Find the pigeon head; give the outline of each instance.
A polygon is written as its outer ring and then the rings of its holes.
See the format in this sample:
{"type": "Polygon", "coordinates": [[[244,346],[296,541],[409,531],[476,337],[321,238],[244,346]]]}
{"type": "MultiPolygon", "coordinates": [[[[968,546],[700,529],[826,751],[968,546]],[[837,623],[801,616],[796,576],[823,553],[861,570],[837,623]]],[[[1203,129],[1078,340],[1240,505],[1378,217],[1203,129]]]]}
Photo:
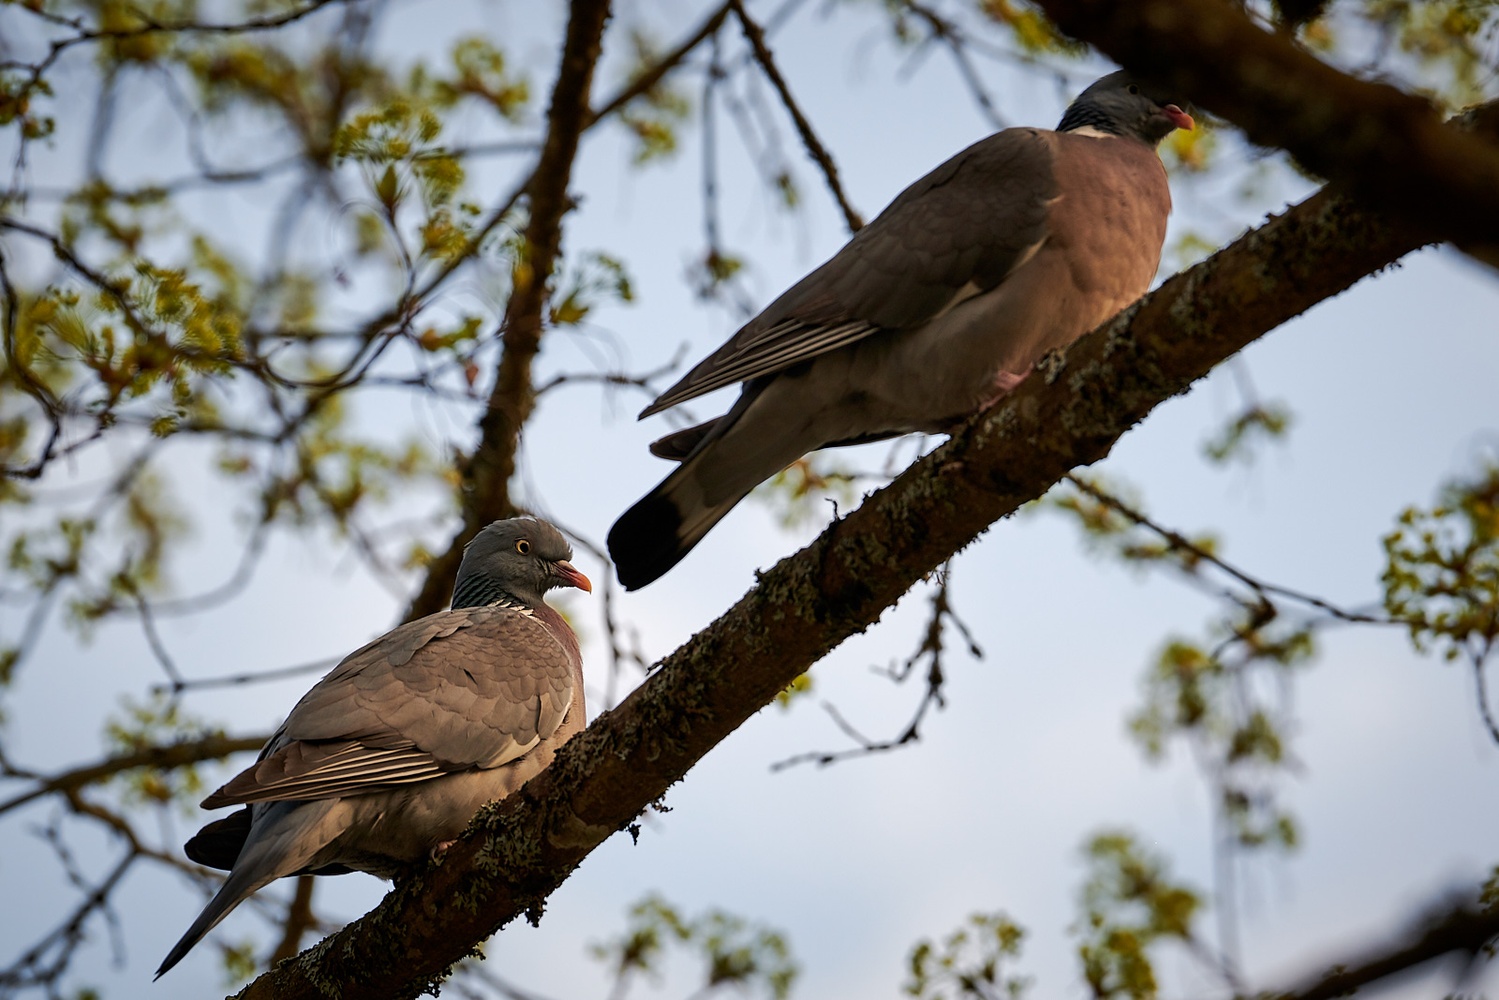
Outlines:
{"type": "Polygon", "coordinates": [[[571,547],[557,528],[545,521],[532,517],[520,517],[494,522],[484,528],[466,545],[457,576],[452,603],[453,608],[482,606],[507,597],[517,600],[528,607],[538,607],[545,592],[555,587],[568,586],[591,592],[591,582],[569,562],[572,555],[571,547]]]}
{"type": "Polygon", "coordinates": [[[1161,89],[1139,81],[1123,70],[1103,77],[1084,90],[1068,108],[1056,131],[1065,132],[1087,128],[1113,135],[1134,137],[1153,147],[1176,128],[1191,130],[1195,124],[1186,102],[1174,100],[1161,89]]]}

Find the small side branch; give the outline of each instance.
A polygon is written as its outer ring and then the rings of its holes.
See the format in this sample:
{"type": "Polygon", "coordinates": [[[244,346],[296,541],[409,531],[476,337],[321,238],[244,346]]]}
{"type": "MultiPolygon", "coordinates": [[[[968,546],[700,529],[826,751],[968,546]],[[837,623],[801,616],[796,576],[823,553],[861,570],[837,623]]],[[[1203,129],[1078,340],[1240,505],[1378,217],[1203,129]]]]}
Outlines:
{"type": "Polygon", "coordinates": [[[971,656],[981,660],[984,654],[967,626],[952,609],[950,598],[951,562],[938,571],[938,581],[931,598],[931,612],[922,641],[915,652],[901,664],[882,671],[897,683],[903,683],[922,660],[927,662],[926,687],[912,718],[897,736],[881,740],[871,739],[851,724],[833,704],[824,701],[823,707],[838,728],[856,744],[855,748],[839,751],[816,751],[799,754],[772,764],[771,771],[778,771],[803,763],[825,766],[848,759],[891,751],[920,740],[920,728],[929,710],[945,708],[946,703],[942,693],[945,677],[943,657],[946,649],[945,630],[949,623],[958,630],[971,656]]]}
{"type": "Polygon", "coordinates": [[[852,206],[842,187],[835,162],[816,135],[776,65],[764,37],[764,31],[745,10],[742,0],[731,0],[731,5],[753,50],[757,62],[777,92],[793,121],[810,157],[818,164],[833,196],[842,211],[849,231],[856,232],[864,226],[863,218],[852,206]]]}

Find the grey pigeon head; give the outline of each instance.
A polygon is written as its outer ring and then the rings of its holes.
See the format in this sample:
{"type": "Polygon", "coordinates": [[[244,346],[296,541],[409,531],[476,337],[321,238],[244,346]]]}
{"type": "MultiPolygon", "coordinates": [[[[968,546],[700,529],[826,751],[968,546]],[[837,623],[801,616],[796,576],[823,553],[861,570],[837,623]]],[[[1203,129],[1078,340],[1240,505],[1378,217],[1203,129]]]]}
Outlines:
{"type": "Polygon", "coordinates": [[[1058,126],[1057,131],[1066,132],[1088,127],[1114,135],[1134,137],[1153,147],[1176,128],[1191,130],[1195,123],[1187,109],[1190,105],[1153,86],[1139,82],[1127,71],[1119,71],[1103,77],[1084,90],[1070,105],[1058,126]]]}
{"type": "Polygon", "coordinates": [[[546,590],[567,585],[591,592],[591,582],[569,562],[573,551],[559,530],[547,522],[533,517],[519,517],[494,522],[484,528],[466,545],[455,583],[452,608],[483,606],[505,598],[513,598],[527,607],[538,607],[546,590]]]}

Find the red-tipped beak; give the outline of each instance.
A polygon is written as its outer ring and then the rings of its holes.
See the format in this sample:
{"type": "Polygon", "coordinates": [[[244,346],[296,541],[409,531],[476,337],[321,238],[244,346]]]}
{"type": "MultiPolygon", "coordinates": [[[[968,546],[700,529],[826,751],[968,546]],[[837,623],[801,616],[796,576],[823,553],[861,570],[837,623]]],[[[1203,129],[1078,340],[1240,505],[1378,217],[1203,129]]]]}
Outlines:
{"type": "Polygon", "coordinates": [[[1161,109],[1177,128],[1190,131],[1195,128],[1195,122],[1192,116],[1174,104],[1167,104],[1161,109]]]}
{"type": "Polygon", "coordinates": [[[553,570],[555,575],[564,581],[565,585],[575,587],[591,594],[592,587],[590,580],[581,572],[574,567],[570,562],[564,560],[553,563],[553,570]]]}

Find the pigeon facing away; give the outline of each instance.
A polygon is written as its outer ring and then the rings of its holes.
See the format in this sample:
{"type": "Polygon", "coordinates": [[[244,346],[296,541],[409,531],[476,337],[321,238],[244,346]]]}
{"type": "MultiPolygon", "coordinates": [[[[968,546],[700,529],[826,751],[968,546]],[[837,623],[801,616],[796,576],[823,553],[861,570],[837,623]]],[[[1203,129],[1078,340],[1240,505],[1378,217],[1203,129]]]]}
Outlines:
{"type": "Polygon", "coordinates": [[[1047,352],[1067,346],[1146,292],[1158,268],[1171,203],[1166,175],[1155,148],[1170,131],[1195,125],[1181,105],[1119,71],[1095,82],[1073,102],[1056,130],[1008,128],[969,147],[906,189],[835,256],[792,287],[642,412],[644,417],[722,387],[744,383],[738,400],[725,415],[664,437],[650,446],[653,454],[680,462],[679,468],[617,520],[607,539],[620,581],[628,590],[643,587],[668,571],[750,490],[812,449],[868,442],[912,432],[944,432],[1011,391],[1047,352]]]}
{"type": "Polygon", "coordinates": [[[563,618],[541,599],[546,590],[563,585],[591,592],[591,583],[570,563],[571,549],[557,529],[545,521],[524,517],[491,523],[466,546],[450,610],[404,624],[348,656],[304,696],[262,750],[258,761],[204,800],[205,809],[240,804],[246,808],[206,826],[185,847],[189,859],[231,872],[223,886],[164,960],[156,977],[170,969],[235,906],[274,879],[297,874],[336,874],[358,870],[390,879],[456,840],[482,805],[506,797],[550,763],[557,748],[586,725],[579,641],[563,618]]]}

